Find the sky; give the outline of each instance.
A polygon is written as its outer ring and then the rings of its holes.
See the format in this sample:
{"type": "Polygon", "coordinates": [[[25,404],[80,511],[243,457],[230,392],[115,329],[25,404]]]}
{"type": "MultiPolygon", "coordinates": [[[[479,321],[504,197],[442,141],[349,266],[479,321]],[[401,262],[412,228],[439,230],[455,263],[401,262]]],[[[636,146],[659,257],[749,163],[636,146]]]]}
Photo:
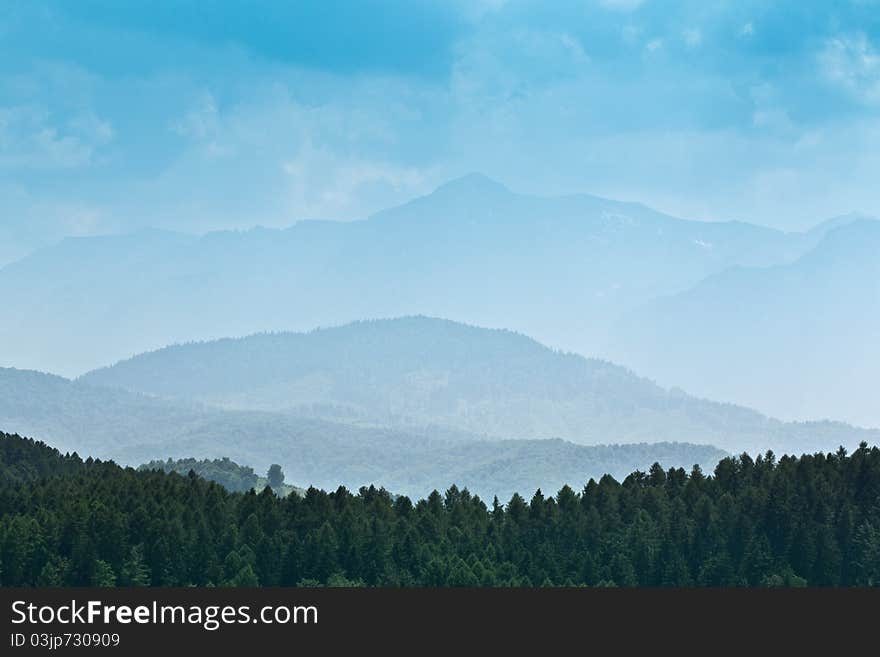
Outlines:
{"type": "Polygon", "coordinates": [[[189,232],[292,224],[303,219],[357,219],[429,191],[449,179],[477,170],[527,194],[553,195],[584,192],[642,203],[685,218],[746,221],[797,231],[851,210],[880,215],[880,0],[728,0],[369,0],[297,2],[182,0],[0,1],[0,265],[65,236],[131,231],[150,226],[189,232]]]}

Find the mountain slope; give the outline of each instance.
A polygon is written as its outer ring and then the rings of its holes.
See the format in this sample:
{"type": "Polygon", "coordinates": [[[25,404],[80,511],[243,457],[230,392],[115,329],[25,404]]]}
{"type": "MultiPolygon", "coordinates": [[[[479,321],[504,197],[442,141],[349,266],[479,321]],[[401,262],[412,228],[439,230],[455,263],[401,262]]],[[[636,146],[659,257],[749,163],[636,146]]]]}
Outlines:
{"type": "Polygon", "coordinates": [[[71,375],[171,343],[283,329],[300,330],[370,318],[422,314],[450,317],[480,325],[515,328],[553,345],[583,353],[595,353],[614,318],[656,296],[681,291],[732,265],[768,265],[795,259],[819,237],[811,234],[793,235],[742,223],[710,223],[679,220],[642,206],[583,195],[554,198],[523,196],[483,177],[474,175],[448,183],[429,195],[355,223],[305,221],[289,229],[213,233],[199,237],[156,231],[114,237],[69,239],[0,270],[0,293],[7,314],[0,328],[0,363],[71,375]]]}
{"type": "Polygon", "coordinates": [[[34,372],[0,369],[0,430],[39,437],[59,449],[135,465],[156,459],[193,457],[212,459],[226,457],[264,472],[272,462],[281,464],[290,482],[333,489],[341,484],[353,489],[372,484],[400,493],[420,496],[457,482],[489,499],[495,494],[505,498],[517,490],[530,492],[539,487],[554,491],[563,482],[579,488],[588,478],[610,473],[620,477],[635,469],[645,470],[656,460],[665,466],[688,467],[696,462],[710,469],[724,453],[713,446],[685,444],[633,445],[586,447],[558,441],[483,441],[462,433],[434,428],[407,431],[355,426],[280,413],[214,410],[193,404],[166,401],[128,392],[92,386],[34,372]]]}
{"type": "Polygon", "coordinates": [[[731,452],[775,450],[797,452],[857,445],[866,433],[840,424],[784,424],[745,408],[696,399],[678,390],[668,391],[614,364],[552,350],[525,336],[508,331],[484,329],[424,316],[364,322],[306,333],[271,334],[175,346],[142,355],[84,376],[83,382],[241,410],[284,411],[370,425],[405,427],[443,426],[499,438],[561,438],[582,444],[672,441],[711,443],[731,452]]]}
{"type": "Polygon", "coordinates": [[[734,268],[709,279],[685,293],[659,300],[626,317],[617,327],[607,355],[662,381],[673,381],[695,391],[800,418],[844,417],[867,426],[880,426],[880,407],[877,403],[878,374],[880,370],[880,221],[852,221],[830,231],[817,247],[790,265],[767,268],[734,268]]]}

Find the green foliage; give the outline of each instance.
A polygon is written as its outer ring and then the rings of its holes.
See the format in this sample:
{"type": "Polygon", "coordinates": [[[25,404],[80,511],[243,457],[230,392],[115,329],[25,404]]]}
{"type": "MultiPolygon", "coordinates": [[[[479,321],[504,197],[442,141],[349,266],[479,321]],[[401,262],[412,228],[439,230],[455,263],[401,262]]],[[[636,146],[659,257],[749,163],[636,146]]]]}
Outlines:
{"type": "Polygon", "coordinates": [[[192,458],[173,460],[169,458],[165,461],[155,460],[140,466],[140,469],[151,470],[160,470],[166,472],[174,472],[185,475],[192,471],[198,476],[218,483],[228,490],[236,492],[245,492],[259,487],[260,478],[256,474],[252,468],[239,465],[228,458],[216,459],[211,460],[207,459],[199,460],[192,458]]]}
{"type": "Polygon", "coordinates": [[[228,583],[228,586],[233,587],[254,587],[259,586],[259,580],[251,565],[247,564],[242,567],[228,583]]]}
{"type": "Polygon", "coordinates": [[[138,587],[148,586],[150,583],[150,573],[144,559],[144,550],[142,545],[134,545],[131,549],[128,558],[122,563],[120,578],[120,583],[123,586],[138,587]]]}
{"type": "Polygon", "coordinates": [[[280,464],[272,464],[267,473],[267,481],[269,486],[274,490],[280,490],[284,483],[285,476],[280,464]]]}
{"type": "Polygon", "coordinates": [[[329,576],[326,582],[326,586],[330,587],[345,588],[357,588],[364,587],[364,583],[363,580],[357,579],[350,579],[341,573],[337,572],[329,576]]]}
{"type": "Polygon", "coordinates": [[[198,460],[193,458],[154,460],[139,467],[140,470],[159,470],[167,473],[174,472],[185,476],[191,471],[200,477],[218,483],[228,490],[234,492],[246,492],[252,489],[260,491],[268,485],[278,494],[283,496],[292,493],[303,494],[304,490],[291,485],[284,484],[284,473],[279,471],[281,481],[277,480],[275,484],[271,483],[270,477],[263,478],[258,476],[251,467],[240,465],[227,457],[217,459],[206,459],[198,460]]]}
{"type": "Polygon", "coordinates": [[[677,469],[634,472],[620,483],[609,476],[590,480],[579,493],[564,487],[554,498],[537,491],[529,501],[515,494],[506,505],[487,505],[478,497],[453,485],[444,495],[435,492],[417,503],[369,486],[352,493],[342,487],[328,493],[311,487],[303,496],[278,497],[270,491],[233,493],[201,477],[129,468],[64,454],[31,440],[0,433],[0,583],[7,586],[54,585],[275,586],[877,586],[880,569],[880,449],[863,444],[854,452],[777,458],[773,455],[723,459],[711,476],[677,469]]]}
{"type": "Polygon", "coordinates": [[[115,587],[117,579],[111,565],[105,561],[99,559],[94,562],[94,571],[90,583],[91,586],[98,587],[115,587]]]}

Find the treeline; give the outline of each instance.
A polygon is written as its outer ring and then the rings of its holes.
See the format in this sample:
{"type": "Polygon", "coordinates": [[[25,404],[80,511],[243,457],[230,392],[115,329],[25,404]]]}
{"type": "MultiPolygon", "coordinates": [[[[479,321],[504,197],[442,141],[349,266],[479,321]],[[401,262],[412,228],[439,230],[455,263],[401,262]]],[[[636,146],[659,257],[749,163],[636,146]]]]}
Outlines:
{"type": "Polygon", "coordinates": [[[193,458],[180,459],[174,460],[169,458],[165,460],[154,460],[139,467],[140,470],[157,470],[169,473],[187,474],[191,471],[203,478],[218,483],[228,490],[235,492],[246,492],[259,486],[260,479],[253,469],[246,466],[242,466],[227,458],[198,460],[193,458]]]}
{"type": "MultiPolygon", "coordinates": [[[[158,470],[168,473],[174,472],[185,475],[191,471],[200,477],[218,483],[228,490],[234,492],[246,492],[252,489],[261,490],[269,484],[280,497],[291,493],[304,494],[303,490],[283,482],[283,472],[280,481],[270,482],[268,477],[259,477],[251,467],[239,464],[226,457],[218,459],[199,459],[192,458],[178,459],[154,460],[140,466],[138,470],[158,470]]],[[[280,474],[280,466],[275,466],[280,474]]]]}
{"type": "Polygon", "coordinates": [[[330,493],[310,488],[304,496],[277,497],[271,490],[235,494],[197,476],[119,468],[116,464],[62,455],[41,443],[0,433],[0,583],[7,586],[28,585],[183,585],[596,586],[655,586],[880,585],[880,449],[863,444],[854,452],[776,458],[770,453],[752,460],[748,455],[721,460],[711,477],[698,470],[652,468],[617,482],[609,476],[589,481],[580,493],[565,486],[554,498],[536,492],[529,502],[515,494],[506,505],[488,504],[457,487],[416,502],[370,487],[353,494],[342,488],[330,493]]]}

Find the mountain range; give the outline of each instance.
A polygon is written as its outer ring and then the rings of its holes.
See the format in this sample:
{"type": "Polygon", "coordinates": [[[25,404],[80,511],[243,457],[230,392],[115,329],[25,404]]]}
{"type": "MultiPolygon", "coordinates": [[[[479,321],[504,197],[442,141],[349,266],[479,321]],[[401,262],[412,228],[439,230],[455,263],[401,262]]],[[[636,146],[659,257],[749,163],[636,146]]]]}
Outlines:
{"type": "Polygon", "coordinates": [[[783,423],[746,408],[694,398],[679,390],[667,390],[612,363],[554,350],[512,331],[486,329],[434,318],[412,317],[389,320],[373,320],[305,333],[282,333],[172,346],[85,374],[81,382],[240,411],[286,412],[367,426],[386,426],[404,430],[440,427],[495,438],[534,439],[559,438],[581,444],[681,441],[713,444],[729,452],[775,450],[795,453],[855,445],[871,433],[836,423],[783,423]]]}
{"type": "Polygon", "coordinates": [[[94,386],[32,371],[0,369],[0,427],[12,433],[37,437],[61,450],[135,466],[160,458],[228,458],[264,473],[271,463],[280,463],[291,484],[333,489],[342,484],[354,490],[364,485],[381,486],[396,493],[420,496],[457,484],[491,501],[493,494],[507,500],[513,492],[556,491],[565,483],[580,489],[588,479],[608,474],[620,478],[637,469],[644,471],[655,461],[667,467],[690,467],[695,463],[710,471],[725,453],[715,446],[672,443],[584,446],[560,440],[516,440],[494,441],[434,426],[405,431],[301,417],[290,413],[222,410],[198,404],[164,400],[123,390],[94,386]]]}
{"type": "MultiPolygon", "coordinates": [[[[880,365],[876,221],[856,215],[839,216],[802,233],[787,233],[741,222],[703,222],[678,219],[638,204],[582,195],[547,198],[519,194],[481,175],[468,175],[401,206],[352,222],[306,221],[285,229],[216,232],[198,236],[153,230],[124,235],[67,239],[0,270],[0,293],[5,313],[0,328],[0,364],[73,376],[168,345],[274,331],[302,331],[364,319],[423,315],[444,317],[474,325],[517,330],[552,347],[615,361],[669,388],[678,387],[695,396],[743,405],[786,420],[841,420],[865,426],[880,426],[880,413],[871,393],[880,365]]],[[[531,421],[520,403],[518,412],[481,416],[480,406],[467,408],[466,430],[494,434],[549,434],[580,441],[606,441],[609,427],[622,439],[642,439],[630,427],[602,423],[602,409],[582,405],[551,420],[556,410],[534,408],[543,419],[531,421]],[[572,419],[597,411],[599,420],[572,419]]],[[[707,428],[657,420],[659,433],[682,428],[687,439],[707,428]]],[[[711,427],[707,437],[723,443],[724,428],[711,427]]],[[[434,417],[436,410],[415,410],[416,420],[434,417]]],[[[391,406],[382,415],[414,410],[391,406]]],[[[272,408],[272,399],[255,405],[272,408]]],[[[295,393],[296,404],[309,401],[295,393]]],[[[235,406],[234,395],[222,403],[235,406]]]]}
{"type": "Polygon", "coordinates": [[[286,230],[264,229],[218,232],[197,236],[153,230],[114,236],[69,238],[0,270],[0,291],[7,317],[0,327],[0,364],[76,376],[95,367],[169,344],[279,330],[304,330],[362,319],[425,314],[485,326],[516,329],[553,346],[592,355],[605,344],[614,319],[654,298],[683,291],[732,266],[766,266],[793,261],[820,241],[825,229],[792,234],[739,222],[701,222],[678,219],[638,204],[582,195],[548,198],[521,195],[481,175],[470,175],[444,185],[431,194],[355,222],[303,221],[286,230]]]}

